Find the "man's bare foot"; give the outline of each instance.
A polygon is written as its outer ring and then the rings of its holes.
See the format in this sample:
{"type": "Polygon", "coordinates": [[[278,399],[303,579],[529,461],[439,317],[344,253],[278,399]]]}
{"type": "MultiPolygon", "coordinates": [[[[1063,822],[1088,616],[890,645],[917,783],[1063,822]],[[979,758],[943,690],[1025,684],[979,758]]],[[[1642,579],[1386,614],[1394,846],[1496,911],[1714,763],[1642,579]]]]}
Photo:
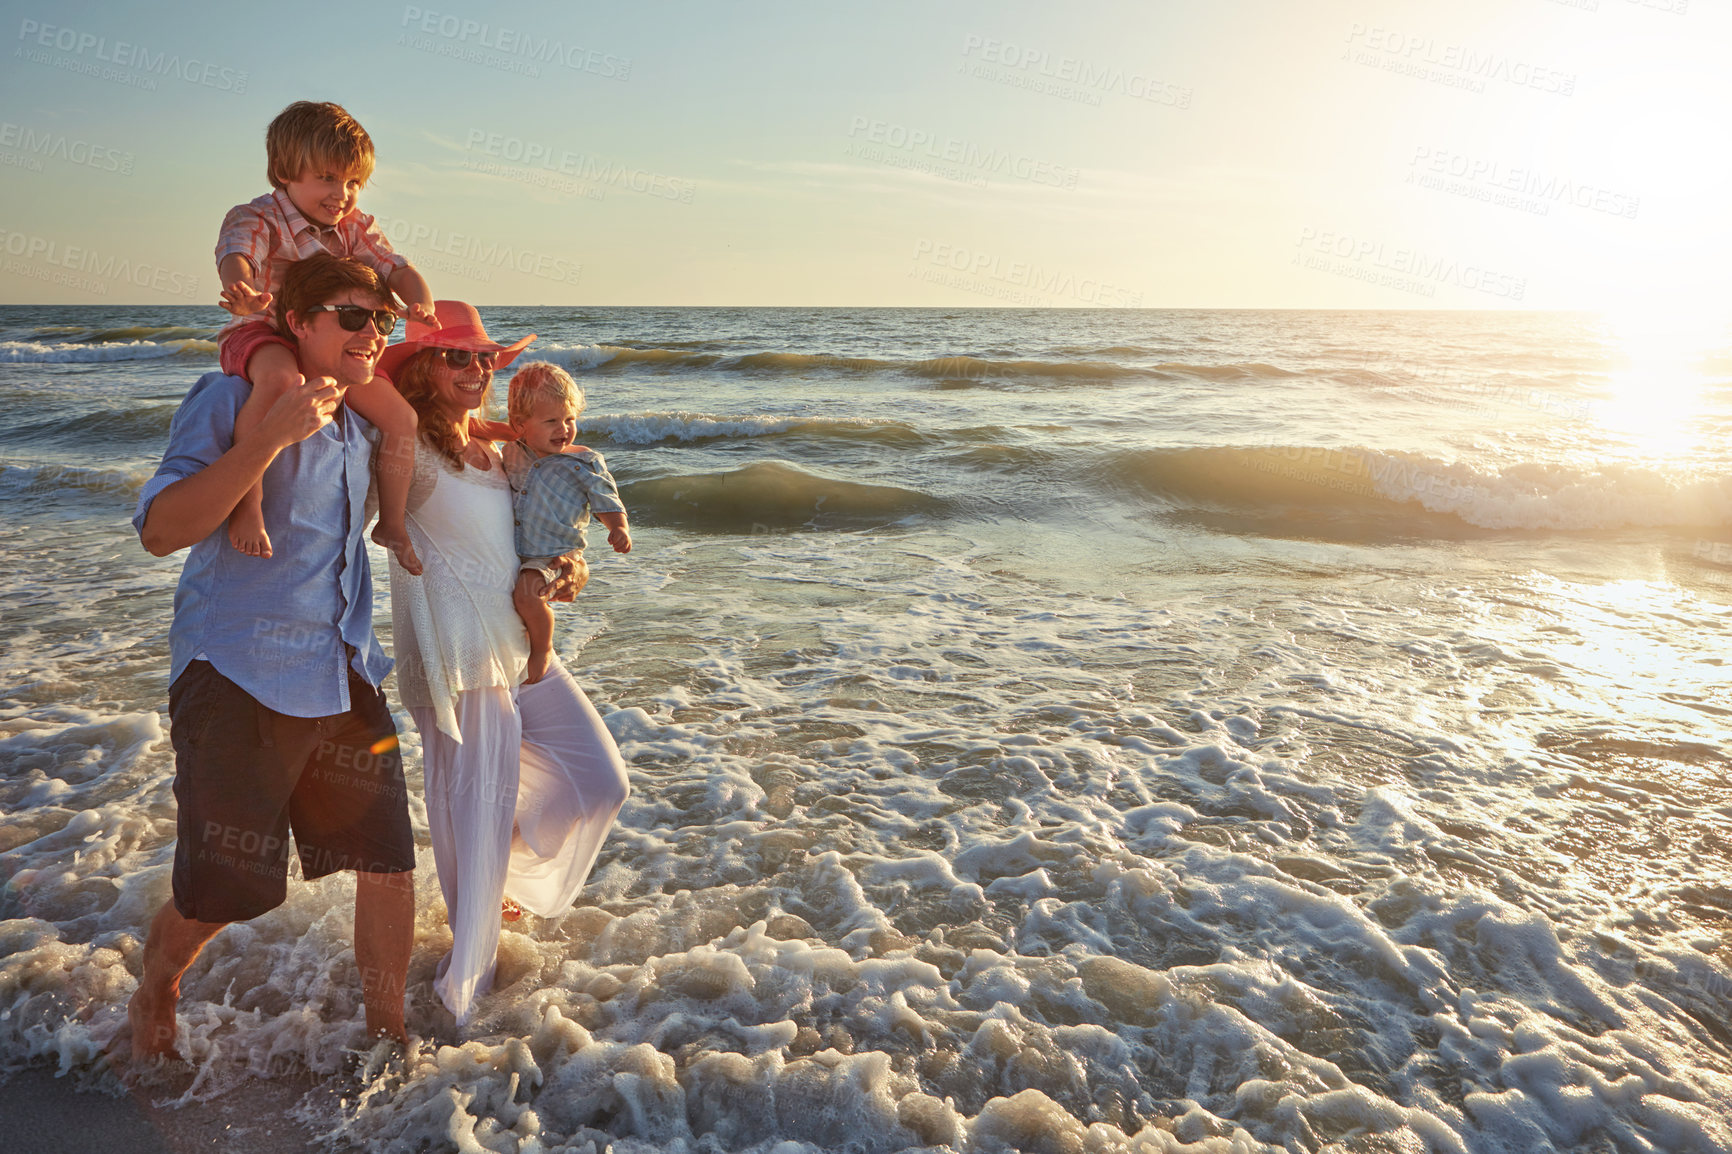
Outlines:
{"type": "Polygon", "coordinates": [[[548,652],[531,652],[528,659],[525,681],[526,685],[538,683],[545,675],[550,665],[550,656],[548,652]]]}
{"type": "Polygon", "coordinates": [[[237,507],[228,519],[228,534],[231,545],[238,551],[248,556],[267,558],[272,557],[272,546],[260,512],[237,507]]]}
{"type": "Polygon", "coordinates": [[[144,1058],[160,1056],[176,1057],[177,1026],[176,1019],[176,1000],[173,996],[159,997],[142,981],[128,1004],[132,1056],[136,1058],[144,1058]]]}
{"type": "Polygon", "coordinates": [[[390,1042],[406,1049],[409,1044],[403,1016],[400,1009],[394,1016],[387,1014],[375,1015],[369,1006],[367,1014],[367,1030],[369,1038],[379,1042],[390,1042]]]}
{"type": "Polygon", "coordinates": [[[381,521],[370,536],[373,541],[392,552],[403,569],[414,577],[423,573],[423,565],[416,552],[405,529],[398,527],[389,528],[381,521]]]}

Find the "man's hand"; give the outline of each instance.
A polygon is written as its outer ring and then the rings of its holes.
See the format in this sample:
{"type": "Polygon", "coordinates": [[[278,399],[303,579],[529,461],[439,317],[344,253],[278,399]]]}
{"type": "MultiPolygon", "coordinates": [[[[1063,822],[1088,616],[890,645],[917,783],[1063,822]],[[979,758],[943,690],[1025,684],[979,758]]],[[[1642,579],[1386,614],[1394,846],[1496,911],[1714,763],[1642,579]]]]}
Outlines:
{"type": "Polygon", "coordinates": [[[589,578],[589,567],[581,555],[567,554],[556,559],[552,564],[559,574],[552,588],[550,601],[571,602],[585,586],[589,578]]]}
{"type": "Polygon", "coordinates": [[[331,421],[344,393],[333,377],[304,378],[281,395],[264,416],[255,432],[277,449],[285,448],[307,438],[331,421]]]}
{"type": "Polygon", "coordinates": [[[272,294],[257,291],[249,282],[239,281],[221,291],[219,305],[237,317],[245,317],[268,308],[274,299],[272,294]]]}

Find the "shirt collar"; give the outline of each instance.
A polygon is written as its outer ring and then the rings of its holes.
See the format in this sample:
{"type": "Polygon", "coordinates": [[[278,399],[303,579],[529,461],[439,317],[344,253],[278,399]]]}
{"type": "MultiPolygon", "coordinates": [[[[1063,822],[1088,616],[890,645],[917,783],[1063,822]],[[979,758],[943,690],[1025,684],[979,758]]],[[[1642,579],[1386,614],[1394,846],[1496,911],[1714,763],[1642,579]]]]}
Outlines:
{"type": "Polygon", "coordinates": [[[317,226],[306,220],[283,189],[274,189],[273,195],[293,237],[298,238],[310,232],[315,236],[336,231],[334,227],[317,226]]]}

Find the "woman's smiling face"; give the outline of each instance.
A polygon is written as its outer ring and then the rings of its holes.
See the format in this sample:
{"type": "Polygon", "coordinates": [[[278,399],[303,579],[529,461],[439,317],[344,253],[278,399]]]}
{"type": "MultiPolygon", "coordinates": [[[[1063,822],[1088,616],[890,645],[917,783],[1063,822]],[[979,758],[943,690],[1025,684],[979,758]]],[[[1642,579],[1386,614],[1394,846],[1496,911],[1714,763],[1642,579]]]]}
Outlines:
{"type": "Polygon", "coordinates": [[[419,355],[431,356],[431,376],[434,400],[441,412],[455,424],[461,424],[468,413],[480,407],[486,399],[493,375],[492,364],[483,365],[480,359],[472,357],[462,369],[451,368],[441,349],[431,349],[419,355]]]}

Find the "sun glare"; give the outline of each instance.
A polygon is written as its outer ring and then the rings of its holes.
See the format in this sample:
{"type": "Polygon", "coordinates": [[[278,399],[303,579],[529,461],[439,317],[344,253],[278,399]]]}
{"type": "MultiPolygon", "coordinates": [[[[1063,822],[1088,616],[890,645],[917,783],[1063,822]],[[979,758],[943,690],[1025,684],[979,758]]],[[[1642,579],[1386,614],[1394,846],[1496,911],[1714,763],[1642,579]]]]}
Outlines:
{"type": "Polygon", "coordinates": [[[1606,316],[1606,340],[1612,363],[1607,379],[1605,399],[1595,407],[1599,422],[1613,437],[1626,443],[1630,456],[1652,465],[1685,465],[1705,447],[1709,431],[1704,425],[1711,354],[1724,345],[1725,320],[1700,309],[1687,310],[1651,301],[1606,316]]]}

